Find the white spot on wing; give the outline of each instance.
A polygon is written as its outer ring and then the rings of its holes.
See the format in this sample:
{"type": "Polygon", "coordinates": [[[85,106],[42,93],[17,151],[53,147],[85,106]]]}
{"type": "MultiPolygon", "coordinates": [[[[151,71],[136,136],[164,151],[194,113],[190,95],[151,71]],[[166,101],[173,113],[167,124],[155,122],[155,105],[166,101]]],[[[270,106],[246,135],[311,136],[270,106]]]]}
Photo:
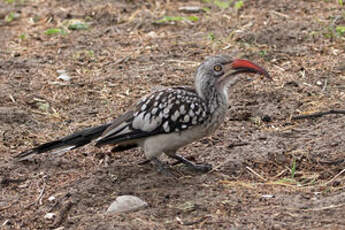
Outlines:
{"type": "Polygon", "coordinates": [[[132,125],[134,129],[138,129],[146,132],[150,132],[154,130],[161,125],[162,121],[162,118],[160,117],[151,117],[151,114],[149,113],[144,116],[144,113],[142,113],[134,119],[132,125]]]}
{"type": "Polygon", "coordinates": [[[163,124],[163,128],[165,132],[169,132],[170,130],[170,129],[168,121],[167,121],[163,124]]]}
{"type": "Polygon", "coordinates": [[[155,115],[157,113],[158,109],[159,108],[153,108],[151,112],[152,115],[155,115]]]}
{"type": "Polygon", "coordinates": [[[171,108],[167,107],[162,111],[166,114],[169,114],[170,109],[171,108]]]}
{"type": "Polygon", "coordinates": [[[184,122],[187,123],[190,121],[190,116],[189,115],[185,115],[184,118],[184,122]]]}
{"type": "Polygon", "coordinates": [[[178,118],[179,118],[180,114],[178,110],[177,109],[171,117],[171,120],[175,122],[178,118]]]}
{"type": "Polygon", "coordinates": [[[145,122],[149,122],[151,117],[151,114],[149,113],[147,113],[144,118],[145,122]]]}
{"type": "Polygon", "coordinates": [[[137,117],[135,117],[132,123],[132,127],[135,129],[141,129],[142,126],[143,128],[144,122],[144,112],[140,113],[137,117]]]}
{"type": "Polygon", "coordinates": [[[194,114],[193,110],[190,110],[189,112],[189,116],[194,117],[195,114],[194,114]]]}
{"type": "Polygon", "coordinates": [[[154,130],[160,126],[162,122],[162,119],[158,117],[154,118],[149,122],[146,122],[144,126],[140,129],[147,132],[150,132],[154,130]]]}
{"type": "Polygon", "coordinates": [[[180,106],[180,114],[184,115],[186,112],[185,105],[184,104],[180,106]]]}

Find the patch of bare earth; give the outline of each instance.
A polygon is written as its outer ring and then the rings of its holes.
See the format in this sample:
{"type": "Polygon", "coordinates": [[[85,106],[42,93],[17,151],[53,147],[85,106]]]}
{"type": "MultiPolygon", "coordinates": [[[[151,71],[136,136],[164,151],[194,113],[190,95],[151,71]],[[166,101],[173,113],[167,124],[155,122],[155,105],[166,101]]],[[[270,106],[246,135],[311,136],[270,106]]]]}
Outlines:
{"type": "Polygon", "coordinates": [[[335,26],[345,25],[344,8],[331,1],[244,1],[244,6],[236,11],[232,5],[227,10],[201,1],[148,1],[144,3],[137,1],[29,1],[0,1],[0,229],[53,229],[61,227],[65,229],[341,229],[345,224],[345,161],[345,115],[331,114],[316,118],[295,120],[295,116],[324,111],[345,109],[344,37],[336,33],[335,26]],[[61,137],[79,129],[111,120],[123,112],[136,100],[151,91],[152,87],[179,85],[192,85],[195,68],[207,55],[229,53],[255,61],[267,68],[274,80],[269,82],[252,75],[248,76],[230,92],[231,107],[224,125],[213,136],[194,143],[181,150],[182,154],[198,162],[209,162],[215,169],[206,174],[195,174],[180,165],[172,166],[180,175],[175,178],[159,174],[149,165],[138,166],[144,158],[141,150],[130,150],[114,155],[106,148],[99,149],[88,146],[61,156],[43,154],[32,160],[19,163],[12,160],[14,155],[37,144],[61,137]],[[150,204],[148,208],[136,212],[117,215],[105,215],[106,209],[118,195],[136,195],[150,204]],[[160,24],[154,23],[164,16],[191,16],[198,16],[198,21],[178,21],[160,24]],[[65,23],[72,19],[83,20],[89,24],[89,30],[69,31],[65,23]],[[192,14],[180,12],[179,7],[192,5],[210,9],[192,14]],[[43,32],[50,28],[64,28],[69,34],[48,35],[43,32]],[[72,79],[68,82],[59,80],[57,71],[64,69],[72,79]],[[48,213],[54,213],[56,217],[50,220],[43,217],[48,213]],[[15,13],[14,19],[10,21],[8,16],[15,13]]]}

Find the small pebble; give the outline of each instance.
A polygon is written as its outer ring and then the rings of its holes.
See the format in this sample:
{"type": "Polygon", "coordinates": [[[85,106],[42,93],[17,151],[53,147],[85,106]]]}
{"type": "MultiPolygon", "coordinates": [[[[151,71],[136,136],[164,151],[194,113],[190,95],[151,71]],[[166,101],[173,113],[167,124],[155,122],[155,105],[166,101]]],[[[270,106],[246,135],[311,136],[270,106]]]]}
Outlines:
{"type": "Polygon", "coordinates": [[[146,202],[137,197],[129,195],[118,196],[117,198],[109,207],[106,212],[108,214],[115,214],[122,213],[126,212],[139,210],[139,209],[147,207],[148,205],[146,202]]]}
{"type": "Polygon", "coordinates": [[[50,196],[48,199],[48,201],[52,202],[55,201],[56,198],[54,196],[50,196]]]}
{"type": "Polygon", "coordinates": [[[56,73],[61,74],[66,73],[66,70],[62,69],[56,71],[58,72],[56,73]]]}
{"type": "Polygon", "coordinates": [[[65,73],[63,73],[59,75],[58,78],[59,79],[63,80],[64,81],[70,81],[71,79],[72,78],[65,73]]]}
{"type": "Polygon", "coordinates": [[[64,226],[60,226],[62,227],[59,227],[53,230],[64,230],[64,226]]]}
{"type": "Polygon", "coordinates": [[[261,196],[263,197],[261,198],[268,198],[266,199],[273,198],[274,198],[274,195],[270,194],[265,194],[261,196]]]}
{"type": "Polygon", "coordinates": [[[187,13],[196,13],[205,11],[200,7],[198,6],[182,6],[184,7],[180,7],[179,10],[180,11],[187,13]]]}
{"type": "Polygon", "coordinates": [[[54,213],[48,213],[43,217],[46,219],[50,220],[54,218],[55,218],[56,214],[54,213]]]}
{"type": "Polygon", "coordinates": [[[271,122],[272,120],[270,116],[268,115],[264,115],[262,119],[262,121],[267,122],[271,122]]]}
{"type": "Polygon", "coordinates": [[[321,81],[317,81],[316,83],[318,86],[322,86],[322,82],[321,81]]]}
{"type": "Polygon", "coordinates": [[[158,36],[156,32],[152,31],[150,32],[146,35],[152,38],[157,38],[158,36]]]}
{"type": "Polygon", "coordinates": [[[1,225],[3,226],[12,224],[11,223],[9,219],[8,219],[6,220],[5,220],[3,224],[1,225]]]}

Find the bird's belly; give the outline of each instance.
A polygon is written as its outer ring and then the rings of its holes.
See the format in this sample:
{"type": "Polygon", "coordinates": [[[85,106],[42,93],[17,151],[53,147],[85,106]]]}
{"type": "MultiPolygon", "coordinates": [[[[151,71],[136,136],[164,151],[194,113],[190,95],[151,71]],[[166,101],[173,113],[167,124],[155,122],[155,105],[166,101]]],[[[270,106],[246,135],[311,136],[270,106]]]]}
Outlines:
{"type": "Polygon", "coordinates": [[[182,147],[192,142],[210,134],[205,126],[199,126],[197,127],[193,127],[184,131],[179,132],[175,132],[167,134],[158,135],[150,137],[144,140],[142,144],[146,157],[149,159],[153,157],[158,157],[162,153],[173,152],[182,147]]]}
{"type": "Polygon", "coordinates": [[[192,127],[183,131],[170,133],[168,134],[163,134],[150,137],[144,139],[140,146],[142,146],[144,150],[146,156],[149,160],[153,157],[159,157],[160,153],[174,152],[178,150],[179,148],[191,143],[197,140],[210,135],[214,133],[214,132],[223,122],[226,114],[226,110],[222,107],[214,112],[211,118],[203,124],[198,126],[192,127]]]}

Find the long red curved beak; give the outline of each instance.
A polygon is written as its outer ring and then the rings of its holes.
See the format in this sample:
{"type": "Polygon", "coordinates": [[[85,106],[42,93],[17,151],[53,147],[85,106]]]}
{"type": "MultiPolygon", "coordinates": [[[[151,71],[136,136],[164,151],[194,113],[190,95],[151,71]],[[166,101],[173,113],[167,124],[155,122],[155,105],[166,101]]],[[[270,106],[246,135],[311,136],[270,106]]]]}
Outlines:
{"type": "Polygon", "coordinates": [[[266,70],[250,61],[243,59],[236,59],[231,62],[231,66],[235,71],[234,75],[235,74],[245,72],[252,72],[261,74],[270,79],[272,79],[269,74],[266,70]]]}

